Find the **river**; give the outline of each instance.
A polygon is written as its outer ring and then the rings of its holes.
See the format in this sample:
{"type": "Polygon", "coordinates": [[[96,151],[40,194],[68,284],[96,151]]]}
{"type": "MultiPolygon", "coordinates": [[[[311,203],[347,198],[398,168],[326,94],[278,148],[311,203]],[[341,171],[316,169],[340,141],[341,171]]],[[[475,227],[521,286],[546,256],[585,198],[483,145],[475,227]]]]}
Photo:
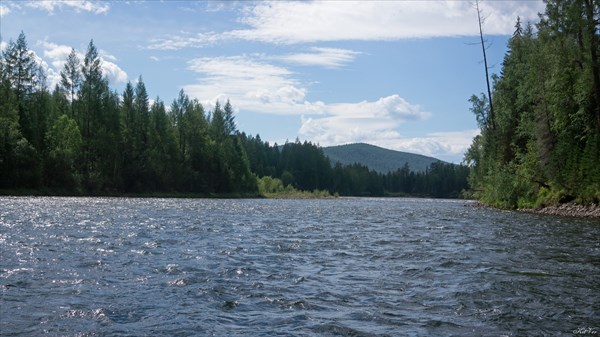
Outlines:
{"type": "Polygon", "coordinates": [[[8,336],[336,336],[567,336],[600,334],[600,220],[578,219],[467,207],[459,200],[345,198],[321,200],[258,200],[14,197],[0,197],[0,336],[8,336]]]}

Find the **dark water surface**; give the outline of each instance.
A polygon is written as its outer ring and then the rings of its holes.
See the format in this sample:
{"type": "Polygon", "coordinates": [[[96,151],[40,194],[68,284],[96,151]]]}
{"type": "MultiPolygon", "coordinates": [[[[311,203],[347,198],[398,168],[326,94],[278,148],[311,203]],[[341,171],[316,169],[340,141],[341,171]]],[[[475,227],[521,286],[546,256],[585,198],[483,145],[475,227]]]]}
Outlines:
{"type": "Polygon", "coordinates": [[[123,198],[0,198],[0,336],[46,335],[87,336],[463,336],[567,336],[600,334],[600,221],[525,214],[467,207],[460,201],[407,199],[260,200],[129,199],[123,198]]]}

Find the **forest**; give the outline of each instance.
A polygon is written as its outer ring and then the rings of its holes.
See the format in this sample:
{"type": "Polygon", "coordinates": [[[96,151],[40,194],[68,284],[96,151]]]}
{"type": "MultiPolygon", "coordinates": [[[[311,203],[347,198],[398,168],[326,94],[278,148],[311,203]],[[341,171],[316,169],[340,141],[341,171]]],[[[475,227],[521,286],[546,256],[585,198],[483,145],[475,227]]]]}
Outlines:
{"type": "Polygon", "coordinates": [[[471,97],[472,109],[481,130],[466,154],[465,161],[471,168],[469,183],[476,196],[485,203],[499,208],[532,208],[568,202],[596,205],[600,200],[600,59],[600,0],[547,0],[545,13],[541,14],[539,23],[534,26],[517,20],[514,33],[508,44],[508,51],[505,55],[500,74],[492,77],[493,87],[491,98],[483,94],[471,97]]]}
{"type": "Polygon", "coordinates": [[[52,89],[48,88],[45,74],[27,45],[23,31],[16,41],[11,40],[0,59],[0,192],[4,194],[23,193],[73,195],[150,195],[157,192],[164,195],[221,196],[261,196],[265,188],[272,190],[324,191],[327,195],[362,196],[396,196],[405,195],[443,197],[459,197],[467,185],[468,167],[438,162],[424,172],[411,172],[407,166],[386,174],[376,172],[358,164],[332,166],[320,147],[309,142],[288,142],[281,146],[262,141],[259,135],[251,136],[237,130],[232,104],[228,101],[207,109],[196,99],[192,99],[182,89],[169,107],[159,98],[150,101],[142,76],[134,83],[129,82],[121,94],[111,89],[107,78],[103,76],[101,60],[92,39],[82,61],[73,48],[61,72],[61,82],[52,89]]]}

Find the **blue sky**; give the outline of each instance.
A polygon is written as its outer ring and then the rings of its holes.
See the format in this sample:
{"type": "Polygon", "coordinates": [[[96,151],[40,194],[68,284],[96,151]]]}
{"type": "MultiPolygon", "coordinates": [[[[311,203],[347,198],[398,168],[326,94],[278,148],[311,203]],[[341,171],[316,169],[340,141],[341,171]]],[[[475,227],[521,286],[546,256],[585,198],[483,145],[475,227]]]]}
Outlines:
{"type": "MultiPolygon", "coordinates": [[[[92,38],[103,60],[103,69],[113,88],[121,93],[127,81],[135,81],[142,76],[151,97],[158,97],[169,105],[181,89],[210,109],[216,101],[230,99],[235,109],[238,128],[272,143],[295,139],[308,140],[324,146],[364,142],[392,149],[423,154],[458,163],[478,130],[467,101],[470,95],[486,91],[476,12],[473,1],[259,1],[16,1],[0,0],[0,17],[1,49],[24,30],[29,45],[47,72],[49,85],[53,88],[72,46],[82,57],[92,38]]],[[[513,32],[516,18],[535,23],[544,6],[542,0],[518,1],[488,0],[480,3],[485,19],[484,32],[489,43],[488,56],[492,72],[499,72],[508,39],[513,32]]]]}

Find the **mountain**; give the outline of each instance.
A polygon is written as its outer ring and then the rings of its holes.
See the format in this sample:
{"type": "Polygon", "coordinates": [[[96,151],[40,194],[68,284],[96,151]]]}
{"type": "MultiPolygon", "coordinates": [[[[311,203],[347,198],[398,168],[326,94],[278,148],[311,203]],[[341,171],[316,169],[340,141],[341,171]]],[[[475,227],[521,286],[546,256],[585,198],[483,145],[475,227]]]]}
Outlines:
{"type": "Polygon", "coordinates": [[[434,162],[441,162],[441,160],[432,157],[404,152],[391,150],[364,143],[356,143],[344,145],[327,147],[322,148],[325,155],[328,156],[332,164],[339,162],[343,165],[350,165],[356,163],[364,165],[375,171],[382,173],[386,173],[401,168],[407,163],[411,171],[423,171],[434,162]]]}

